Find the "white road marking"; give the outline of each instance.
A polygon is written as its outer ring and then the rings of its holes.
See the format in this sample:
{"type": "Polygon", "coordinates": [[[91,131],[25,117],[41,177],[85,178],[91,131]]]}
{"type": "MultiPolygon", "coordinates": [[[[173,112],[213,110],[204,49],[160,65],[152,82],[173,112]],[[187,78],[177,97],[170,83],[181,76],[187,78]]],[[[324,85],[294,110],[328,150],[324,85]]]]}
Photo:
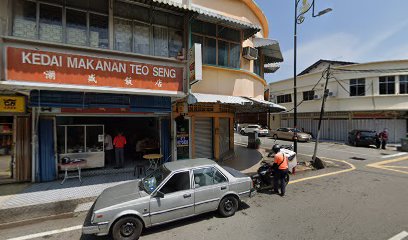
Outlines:
{"type": "Polygon", "coordinates": [[[389,239],[390,240],[401,240],[408,236],[408,232],[404,231],[402,231],[402,232],[396,235],[389,239]]]}
{"type": "Polygon", "coordinates": [[[82,228],[82,225],[78,225],[76,226],[60,229],[44,232],[33,234],[23,236],[14,238],[7,239],[10,240],[25,240],[37,238],[61,233],[66,232],[72,231],[79,230],[82,228]]]}
{"type": "MultiPolygon", "coordinates": [[[[330,148],[319,148],[319,150],[328,151],[344,152],[345,153],[354,154],[364,156],[370,156],[370,157],[374,155],[370,154],[367,154],[363,153],[353,152],[345,150],[334,149],[330,148]]],[[[245,145],[246,147],[246,143],[239,142],[235,142],[233,143],[241,146],[244,146],[245,145]]],[[[314,148],[314,146],[302,145],[302,147],[314,148]]]]}
{"type": "Polygon", "coordinates": [[[407,155],[408,153],[404,152],[399,153],[390,155],[382,156],[382,158],[389,158],[405,155],[407,155]]]}

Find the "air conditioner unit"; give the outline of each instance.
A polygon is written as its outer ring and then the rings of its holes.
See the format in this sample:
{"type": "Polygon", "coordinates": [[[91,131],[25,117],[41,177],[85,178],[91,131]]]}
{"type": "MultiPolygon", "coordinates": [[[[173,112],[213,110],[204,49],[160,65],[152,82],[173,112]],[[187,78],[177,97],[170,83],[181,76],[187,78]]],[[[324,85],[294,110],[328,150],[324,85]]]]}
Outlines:
{"type": "Polygon", "coordinates": [[[336,93],[334,92],[329,91],[328,96],[331,97],[336,97],[336,93]]]}
{"type": "Polygon", "coordinates": [[[255,48],[250,47],[246,47],[244,48],[243,49],[243,57],[249,60],[256,60],[258,57],[258,50],[255,48]]]}
{"type": "Polygon", "coordinates": [[[316,100],[321,98],[321,96],[319,95],[314,95],[314,99],[316,100]]]}

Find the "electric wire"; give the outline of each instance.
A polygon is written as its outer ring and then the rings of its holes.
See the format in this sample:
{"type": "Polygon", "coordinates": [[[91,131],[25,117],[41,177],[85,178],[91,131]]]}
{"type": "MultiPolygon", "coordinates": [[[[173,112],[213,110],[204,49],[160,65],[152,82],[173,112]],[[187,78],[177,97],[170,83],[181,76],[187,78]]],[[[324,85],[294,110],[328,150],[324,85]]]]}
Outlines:
{"type": "MultiPolygon", "coordinates": [[[[340,86],[343,90],[347,92],[350,96],[352,95],[350,91],[343,85],[344,84],[333,75],[336,73],[344,72],[363,73],[393,73],[408,72],[408,68],[388,69],[347,69],[331,68],[329,74],[329,79],[334,79],[340,86]]],[[[321,77],[313,87],[310,91],[314,91],[317,86],[324,77],[328,70],[329,69],[325,69],[322,73],[321,77]]],[[[368,91],[374,86],[370,85],[367,89],[365,89],[363,93],[358,94],[357,96],[365,96],[368,91]]],[[[305,101],[304,99],[300,102],[295,106],[298,107],[305,101]]],[[[287,113],[293,111],[295,107],[293,107],[293,108],[284,112],[285,113],[287,113]]]]}
{"type": "MultiPolygon", "coordinates": [[[[308,91],[314,91],[315,89],[324,77],[327,72],[327,69],[323,71],[322,74],[321,78],[318,80],[311,90],[308,91]]],[[[287,113],[292,111],[296,108],[294,106],[292,109],[285,111],[282,113],[287,113]]],[[[303,98],[303,100],[299,102],[296,106],[297,107],[298,107],[305,101],[303,98]]]]}

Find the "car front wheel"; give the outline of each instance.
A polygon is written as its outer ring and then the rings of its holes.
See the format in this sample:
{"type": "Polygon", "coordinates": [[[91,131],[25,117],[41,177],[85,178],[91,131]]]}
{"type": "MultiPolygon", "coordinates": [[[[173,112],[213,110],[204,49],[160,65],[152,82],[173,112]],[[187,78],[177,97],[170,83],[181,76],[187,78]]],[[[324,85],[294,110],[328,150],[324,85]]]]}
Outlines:
{"type": "Polygon", "coordinates": [[[143,228],[143,225],[141,221],[137,218],[130,216],[125,216],[127,217],[120,218],[114,225],[112,229],[112,236],[114,240],[135,240],[139,239],[140,236],[143,228]]]}
{"type": "Polygon", "coordinates": [[[225,217],[229,217],[234,215],[238,208],[238,205],[239,203],[237,198],[233,196],[227,196],[223,198],[220,203],[219,206],[218,210],[221,216],[225,217]]]}
{"type": "Polygon", "coordinates": [[[241,130],[240,133],[241,135],[245,135],[245,134],[244,130],[241,130]]]}

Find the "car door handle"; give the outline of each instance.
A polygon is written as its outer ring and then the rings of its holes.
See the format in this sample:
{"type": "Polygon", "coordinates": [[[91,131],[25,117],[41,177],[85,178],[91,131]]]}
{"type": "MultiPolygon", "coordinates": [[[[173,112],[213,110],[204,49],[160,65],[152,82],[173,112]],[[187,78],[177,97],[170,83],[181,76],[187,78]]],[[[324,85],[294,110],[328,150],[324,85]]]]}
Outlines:
{"type": "Polygon", "coordinates": [[[222,190],[226,190],[228,188],[226,186],[222,186],[221,189],[222,190]]]}
{"type": "Polygon", "coordinates": [[[184,198],[188,198],[191,197],[191,194],[184,194],[183,196],[184,198]]]}

